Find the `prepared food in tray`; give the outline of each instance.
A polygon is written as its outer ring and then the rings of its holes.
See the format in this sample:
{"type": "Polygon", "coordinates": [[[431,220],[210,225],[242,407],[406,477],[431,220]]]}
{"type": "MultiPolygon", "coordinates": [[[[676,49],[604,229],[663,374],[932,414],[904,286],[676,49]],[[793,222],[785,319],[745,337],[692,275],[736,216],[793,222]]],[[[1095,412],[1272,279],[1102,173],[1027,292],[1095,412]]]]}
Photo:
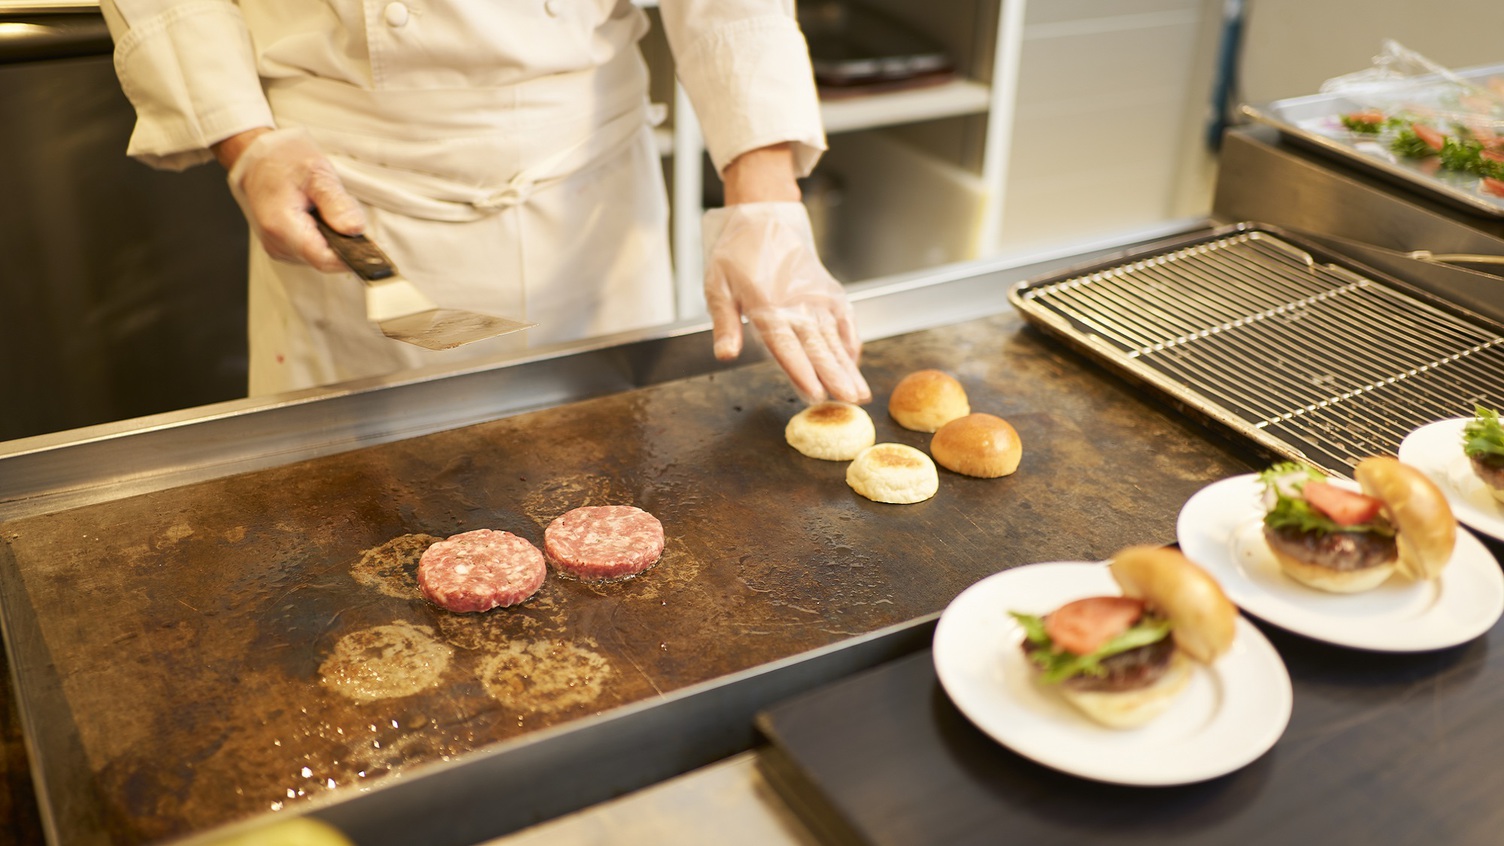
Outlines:
{"type": "Polygon", "coordinates": [[[1504,216],[1504,64],[1451,71],[1391,41],[1386,43],[1371,68],[1326,81],[1317,95],[1280,100],[1266,106],[1243,106],[1244,114],[1278,129],[1290,137],[1409,182],[1478,211],[1504,216]]]}

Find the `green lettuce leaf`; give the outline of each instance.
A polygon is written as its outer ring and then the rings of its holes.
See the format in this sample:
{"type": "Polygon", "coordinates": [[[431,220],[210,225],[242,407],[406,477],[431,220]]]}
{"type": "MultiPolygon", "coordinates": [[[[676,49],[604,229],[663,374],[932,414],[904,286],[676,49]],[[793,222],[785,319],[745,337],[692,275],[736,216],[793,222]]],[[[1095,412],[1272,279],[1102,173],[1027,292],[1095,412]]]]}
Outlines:
{"type": "Polygon", "coordinates": [[[1475,409],[1475,418],[1463,428],[1463,448],[1466,455],[1486,460],[1504,460],[1504,429],[1497,411],[1478,405],[1475,409]]]}
{"type": "Polygon", "coordinates": [[[1100,677],[1107,673],[1101,662],[1115,655],[1158,642],[1170,634],[1170,621],[1146,614],[1128,630],[1110,640],[1099,649],[1086,655],[1078,655],[1056,647],[1046,632],[1043,617],[1016,612],[1009,612],[1025,631],[1028,658],[1042,671],[1041,681],[1050,685],[1081,675],[1100,677]]]}
{"type": "Polygon", "coordinates": [[[1394,535],[1393,527],[1381,516],[1368,523],[1346,526],[1337,523],[1313,506],[1302,496],[1294,496],[1276,484],[1277,480],[1293,474],[1305,476],[1287,487],[1294,487],[1293,493],[1298,494],[1304,489],[1304,484],[1311,480],[1326,480],[1324,474],[1314,468],[1292,462],[1281,462],[1259,474],[1259,480],[1274,497],[1274,504],[1268,508],[1264,518],[1264,525],[1277,530],[1304,532],[1369,532],[1387,536],[1394,535]]]}

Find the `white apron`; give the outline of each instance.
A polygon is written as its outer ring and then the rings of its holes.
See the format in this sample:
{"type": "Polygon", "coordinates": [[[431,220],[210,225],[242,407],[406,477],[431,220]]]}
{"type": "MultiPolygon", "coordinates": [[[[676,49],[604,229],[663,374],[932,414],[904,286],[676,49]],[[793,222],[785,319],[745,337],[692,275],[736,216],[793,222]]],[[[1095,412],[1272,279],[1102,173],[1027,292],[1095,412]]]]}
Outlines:
{"type": "Polygon", "coordinates": [[[535,322],[536,328],[438,353],[389,339],[365,320],[363,287],[354,274],[334,275],[272,260],[253,244],[249,278],[250,394],[260,395],[384,374],[419,366],[485,358],[526,348],[665,323],[673,319],[673,290],[667,238],[667,201],[646,98],[646,70],[635,50],[624,51],[598,69],[560,73],[507,86],[368,90],[333,80],[297,75],[267,81],[267,98],[279,127],[304,126],[312,133],[368,216],[367,234],[389,254],[401,273],[439,305],[535,322]]]}

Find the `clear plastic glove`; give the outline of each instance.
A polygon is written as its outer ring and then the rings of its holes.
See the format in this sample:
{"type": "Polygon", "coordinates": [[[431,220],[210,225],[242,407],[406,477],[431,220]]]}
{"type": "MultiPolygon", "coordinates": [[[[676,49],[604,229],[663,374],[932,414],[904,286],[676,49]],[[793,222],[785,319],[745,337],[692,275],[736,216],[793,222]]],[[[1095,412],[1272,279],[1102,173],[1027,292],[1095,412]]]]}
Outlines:
{"type": "Polygon", "coordinates": [[[362,232],[367,221],[357,201],[346,191],[331,164],[305,129],[276,129],[258,136],[241,154],[228,173],[229,188],[270,257],[286,262],[303,263],[326,272],[341,272],[349,269],[329,247],[309,211],[315,207],[332,229],[352,235],[362,232]]]}
{"type": "Polygon", "coordinates": [[[705,295],[713,326],[715,356],[722,361],[737,358],[743,347],[742,318],[744,314],[768,350],[790,378],[797,392],[809,403],[829,398],[861,404],[871,400],[871,391],[857,366],[861,348],[851,307],[840,283],[830,275],[818,258],[807,211],[800,202],[742,203],[706,212],[702,221],[705,249],[705,295]]]}

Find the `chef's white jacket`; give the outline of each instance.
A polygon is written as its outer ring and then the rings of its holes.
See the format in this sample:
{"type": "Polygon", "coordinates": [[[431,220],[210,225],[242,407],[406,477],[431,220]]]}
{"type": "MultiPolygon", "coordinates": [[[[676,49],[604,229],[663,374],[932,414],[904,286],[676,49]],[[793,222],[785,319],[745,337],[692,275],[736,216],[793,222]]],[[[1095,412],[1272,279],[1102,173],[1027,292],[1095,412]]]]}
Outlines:
{"type": "MultiPolygon", "coordinates": [[[[323,384],[419,366],[646,326],[673,318],[664,190],[650,129],[646,68],[636,48],[649,21],[629,0],[404,0],[388,3],[343,0],[103,0],[102,8],[114,36],[116,72],[139,117],[127,153],[158,168],[181,169],[210,159],[209,145],[239,132],[265,126],[308,128],[369,216],[368,234],[439,304],[537,321],[530,331],[437,354],[389,340],[366,323],[359,282],[272,260],[253,248],[250,281],[252,394],[323,384]]],[[[791,141],[800,173],[808,173],[825,145],[806,45],[795,21],[793,0],[660,0],[661,15],[680,80],[689,94],[717,170],[747,150],[791,141]]]]}

